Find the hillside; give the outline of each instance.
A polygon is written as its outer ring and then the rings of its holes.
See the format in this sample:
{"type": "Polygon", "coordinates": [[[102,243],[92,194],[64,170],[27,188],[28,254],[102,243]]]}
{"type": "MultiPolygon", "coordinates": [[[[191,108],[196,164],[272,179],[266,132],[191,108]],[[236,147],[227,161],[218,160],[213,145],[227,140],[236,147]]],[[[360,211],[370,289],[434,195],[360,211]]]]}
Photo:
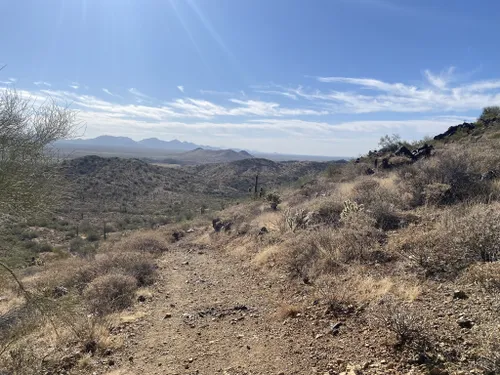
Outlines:
{"type": "Polygon", "coordinates": [[[229,149],[225,150],[211,150],[200,148],[195,149],[184,153],[179,154],[174,157],[167,160],[168,163],[175,163],[183,165],[198,164],[225,163],[254,157],[246,151],[237,152],[229,149]]]}
{"type": "Polygon", "coordinates": [[[210,190],[218,189],[222,186],[230,187],[236,191],[246,191],[254,186],[255,180],[255,176],[259,174],[259,186],[267,190],[271,190],[283,185],[287,185],[295,182],[301,179],[305,180],[309,177],[314,176],[326,170],[333,163],[321,162],[302,162],[298,161],[290,162],[274,162],[270,160],[254,158],[255,159],[245,159],[228,164],[203,165],[188,167],[184,169],[198,176],[203,179],[210,190]]]}
{"type": "Polygon", "coordinates": [[[62,164],[69,190],[69,197],[64,203],[64,220],[76,223],[83,217],[97,225],[104,220],[120,228],[134,226],[122,224],[124,220],[134,220],[137,226],[148,226],[158,222],[170,222],[199,214],[201,209],[213,211],[238,199],[249,199],[248,189],[254,186],[255,174],[260,174],[259,188],[270,190],[293,182],[306,175],[313,176],[326,170],[328,163],[300,162],[277,163],[263,159],[245,159],[229,163],[214,163],[190,167],[172,168],[157,166],[137,159],[105,158],[97,156],[87,156],[66,160],[62,164]]]}
{"type": "MultiPolygon", "coordinates": [[[[59,248],[40,247],[32,266],[16,270],[19,279],[7,279],[1,284],[0,315],[0,345],[0,367],[13,374],[105,374],[109,375],[156,374],[293,374],[366,375],[398,374],[413,375],[497,375],[500,371],[500,156],[500,107],[495,118],[452,129],[437,138],[411,143],[388,137],[381,148],[349,163],[279,163],[257,158],[173,169],[153,166],[140,161],[91,157],[67,162],[68,179],[83,187],[89,198],[103,194],[112,201],[115,183],[118,197],[131,195],[119,180],[129,178],[128,186],[137,186],[137,196],[146,197],[165,183],[167,194],[183,194],[189,202],[202,193],[206,203],[213,194],[248,198],[187,220],[148,229],[114,232],[106,238],[79,234],[69,243],[51,241],[59,248]],[[269,198],[248,197],[247,190],[257,172],[265,184],[285,185],[269,198]]],[[[26,243],[43,237],[40,228],[29,226],[24,233],[26,243]]]]}

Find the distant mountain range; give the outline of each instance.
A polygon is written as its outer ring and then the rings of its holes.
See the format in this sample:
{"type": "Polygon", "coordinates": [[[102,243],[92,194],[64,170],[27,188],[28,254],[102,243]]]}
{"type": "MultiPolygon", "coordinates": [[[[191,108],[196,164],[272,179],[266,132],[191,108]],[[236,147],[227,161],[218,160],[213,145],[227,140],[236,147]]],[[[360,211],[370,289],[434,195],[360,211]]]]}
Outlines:
{"type": "Polygon", "coordinates": [[[105,135],[90,139],[80,139],[60,141],[55,145],[68,146],[72,145],[81,147],[88,146],[93,146],[115,148],[119,147],[124,148],[141,148],[170,151],[190,151],[198,148],[202,148],[206,150],[219,150],[219,148],[199,145],[189,142],[180,141],[176,139],[169,141],[164,141],[157,138],[150,138],[139,141],[134,141],[133,139],[126,137],[120,137],[105,135]]]}
{"type": "Polygon", "coordinates": [[[324,161],[337,160],[350,158],[319,156],[297,155],[288,155],[276,153],[266,153],[235,148],[225,149],[176,140],[166,141],[155,138],[149,138],[138,141],[125,137],[104,135],[89,139],[80,139],[60,141],[55,143],[55,147],[68,154],[68,158],[73,158],[88,155],[114,156],[126,158],[138,158],[152,162],[188,165],[234,161],[252,157],[265,158],[277,161],[295,160],[324,161]]]}

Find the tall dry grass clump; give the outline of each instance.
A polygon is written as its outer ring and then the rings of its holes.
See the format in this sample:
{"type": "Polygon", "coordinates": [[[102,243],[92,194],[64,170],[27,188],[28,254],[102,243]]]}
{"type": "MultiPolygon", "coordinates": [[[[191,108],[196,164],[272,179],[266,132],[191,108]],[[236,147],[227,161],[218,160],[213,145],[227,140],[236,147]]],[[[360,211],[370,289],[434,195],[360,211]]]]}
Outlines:
{"type": "Polygon", "coordinates": [[[110,273],[105,275],[96,277],[85,289],[83,293],[85,299],[91,311],[99,315],[104,315],[116,311],[122,310],[128,307],[132,304],[134,295],[137,285],[137,281],[134,277],[117,273],[110,273]]]}
{"type": "Polygon", "coordinates": [[[354,212],[343,218],[340,228],[322,228],[315,231],[305,231],[299,234],[288,243],[289,251],[285,254],[286,262],[293,274],[303,277],[314,278],[324,273],[334,272],[344,265],[351,263],[360,263],[374,261],[381,253],[381,244],[385,238],[384,233],[375,227],[375,221],[364,212],[354,212]]]}

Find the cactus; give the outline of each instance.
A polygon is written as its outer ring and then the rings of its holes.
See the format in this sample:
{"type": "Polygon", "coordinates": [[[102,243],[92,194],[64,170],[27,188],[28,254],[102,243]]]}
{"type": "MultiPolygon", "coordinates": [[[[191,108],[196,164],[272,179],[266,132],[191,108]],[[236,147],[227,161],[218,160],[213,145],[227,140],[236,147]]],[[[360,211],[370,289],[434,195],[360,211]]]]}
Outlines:
{"type": "Polygon", "coordinates": [[[347,218],[351,213],[355,212],[359,212],[364,210],[364,206],[348,199],[349,200],[343,201],[344,207],[340,215],[342,220],[347,218]]]}

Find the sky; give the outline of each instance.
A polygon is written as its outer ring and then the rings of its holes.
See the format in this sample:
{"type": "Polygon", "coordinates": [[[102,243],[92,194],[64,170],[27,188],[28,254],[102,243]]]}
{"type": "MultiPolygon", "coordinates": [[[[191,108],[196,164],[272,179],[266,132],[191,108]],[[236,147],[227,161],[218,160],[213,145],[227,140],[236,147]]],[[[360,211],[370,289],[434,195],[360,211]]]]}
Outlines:
{"type": "Polygon", "coordinates": [[[78,112],[78,118],[85,126],[84,139],[104,135],[127,136],[137,140],[153,137],[165,140],[176,139],[214,146],[292,154],[339,156],[355,156],[377,148],[380,136],[395,133],[408,141],[437,134],[451,126],[477,118],[485,106],[500,105],[500,58],[498,22],[500,2],[493,0],[468,1],[402,0],[6,0],[0,2],[2,21],[0,25],[0,66],[6,65],[0,72],[0,90],[12,88],[37,102],[49,98],[78,112]]]}

